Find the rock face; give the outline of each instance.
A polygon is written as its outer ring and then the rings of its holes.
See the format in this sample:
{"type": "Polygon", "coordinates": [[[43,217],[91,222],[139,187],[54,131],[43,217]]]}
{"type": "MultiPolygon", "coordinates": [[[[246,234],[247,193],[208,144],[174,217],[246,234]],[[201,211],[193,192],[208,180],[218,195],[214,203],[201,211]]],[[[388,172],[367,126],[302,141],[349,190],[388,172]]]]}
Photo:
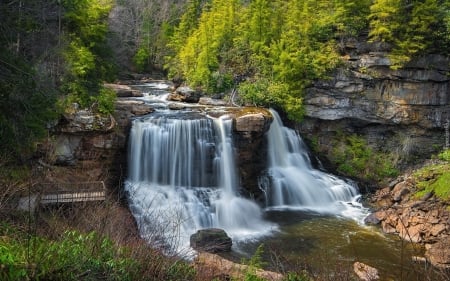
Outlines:
{"type": "Polygon", "coordinates": [[[230,237],[229,237],[224,230],[215,228],[205,229],[199,230],[195,233],[191,235],[190,240],[190,244],[193,249],[200,251],[211,252],[211,253],[226,252],[230,251],[232,246],[232,241],[230,237]]]}
{"type": "Polygon", "coordinates": [[[450,214],[445,203],[438,201],[432,194],[428,194],[422,198],[416,199],[411,195],[416,188],[412,177],[402,177],[392,183],[388,186],[377,191],[373,199],[374,203],[380,208],[366,219],[366,223],[381,224],[382,230],[386,233],[396,234],[405,240],[416,243],[423,243],[430,246],[426,253],[426,257],[433,265],[442,267],[446,266],[450,266],[450,254],[449,247],[443,248],[443,243],[450,243],[450,214]]]}
{"type": "Polygon", "coordinates": [[[297,128],[306,139],[317,144],[317,149],[326,158],[333,149],[333,142],[340,133],[357,134],[367,140],[370,146],[376,149],[397,154],[400,162],[408,162],[427,158],[444,146],[445,123],[450,117],[450,76],[448,76],[450,59],[437,55],[430,55],[413,61],[400,70],[393,70],[387,55],[388,48],[379,43],[364,43],[353,40],[345,42],[346,65],[335,72],[331,79],[318,81],[308,89],[304,99],[306,118],[297,128]]]}
{"type": "Polygon", "coordinates": [[[259,188],[257,180],[261,173],[267,166],[266,138],[264,137],[269,128],[273,118],[269,111],[263,109],[251,108],[247,108],[235,117],[234,128],[234,141],[237,148],[237,158],[241,181],[241,185],[248,194],[258,200],[263,200],[260,188],[259,188]]]}

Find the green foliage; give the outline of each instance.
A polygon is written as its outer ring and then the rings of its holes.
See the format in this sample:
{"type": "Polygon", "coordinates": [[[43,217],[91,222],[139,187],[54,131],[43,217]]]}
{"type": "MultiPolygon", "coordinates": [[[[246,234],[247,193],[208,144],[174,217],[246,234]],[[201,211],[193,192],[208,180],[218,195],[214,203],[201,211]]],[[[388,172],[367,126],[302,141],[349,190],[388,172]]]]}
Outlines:
{"type": "Polygon", "coordinates": [[[196,271],[189,263],[182,260],[172,260],[149,248],[147,252],[139,249],[117,246],[113,241],[95,232],[83,233],[76,231],[66,231],[60,235],[58,239],[54,240],[33,235],[25,231],[25,227],[15,227],[3,222],[0,225],[0,280],[10,281],[31,280],[116,280],[120,281],[155,280],[194,280],[196,271]]]}
{"type": "Polygon", "coordinates": [[[138,71],[142,72],[143,71],[148,67],[148,63],[150,55],[150,53],[147,47],[145,47],[141,46],[137,51],[133,59],[133,61],[138,71]]]}
{"type": "Polygon", "coordinates": [[[257,276],[256,273],[256,269],[261,269],[264,265],[264,261],[263,263],[262,257],[264,250],[264,244],[260,244],[262,245],[259,245],[254,254],[247,263],[248,267],[247,271],[245,273],[244,281],[264,281],[264,279],[257,276]]]}
{"type": "Polygon", "coordinates": [[[111,89],[109,89],[102,87],[99,92],[99,94],[97,98],[96,99],[98,103],[98,112],[105,115],[113,112],[115,108],[116,93],[111,89]]]}
{"type": "MultiPolygon", "coordinates": [[[[372,40],[387,42],[394,46],[390,58],[394,67],[399,67],[415,56],[428,52],[449,53],[438,46],[450,46],[449,33],[449,1],[433,0],[413,1],[388,0],[334,1],[327,0],[313,1],[309,0],[269,1],[265,0],[245,1],[236,1],[212,0],[202,8],[201,1],[191,0],[188,4],[186,11],[170,40],[169,46],[173,53],[167,60],[166,67],[171,78],[180,79],[195,87],[201,87],[206,91],[217,91],[227,88],[215,86],[218,77],[233,75],[233,79],[238,82],[265,84],[270,83],[287,85],[285,102],[278,106],[286,111],[288,115],[297,119],[302,116],[302,107],[298,105],[305,91],[315,80],[326,78],[328,74],[340,64],[339,44],[348,36],[357,37],[370,28],[369,36],[372,40]]],[[[271,104],[279,97],[270,97],[271,92],[264,90],[268,85],[256,85],[252,88],[244,84],[240,89],[244,96],[242,101],[263,105],[271,104]]]]}
{"type": "Polygon", "coordinates": [[[101,89],[104,80],[112,79],[114,70],[113,64],[109,60],[111,56],[106,43],[106,36],[107,28],[106,23],[111,4],[111,0],[97,0],[93,1],[85,0],[76,0],[74,1],[63,1],[63,5],[66,10],[64,17],[64,25],[67,29],[69,33],[68,40],[69,42],[64,51],[64,57],[68,66],[61,89],[67,94],[65,104],[78,103],[83,107],[89,107],[95,103],[99,103],[102,113],[110,113],[113,108],[110,106],[111,94],[101,89]]]}
{"type": "Polygon", "coordinates": [[[0,229],[3,241],[0,246],[0,276],[2,280],[81,280],[96,280],[106,275],[109,280],[133,280],[132,275],[137,269],[137,263],[124,255],[124,249],[115,247],[109,239],[101,237],[94,232],[83,234],[73,231],[67,231],[57,242],[33,236],[29,236],[6,225],[2,225],[0,229]]]}
{"type": "Polygon", "coordinates": [[[290,119],[299,121],[303,116],[302,98],[298,97],[295,97],[294,93],[290,92],[288,84],[279,82],[271,81],[267,79],[261,79],[251,82],[249,81],[243,82],[239,85],[238,89],[242,103],[257,106],[261,106],[281,108],[287,112],[290,119]]]}
{"type": "Polygon", "coordinates": [[[337,170],[341,173],[347,176],[360,178],[372,181],[381,181],[387,177],[394,177],[399,173],[393,164],[392,157],[388,154],[374,151],[367,145],[366,141],[355,134],[345,136],[341,135],[338,141],[335,141],[334,148],[332,152],[332,157],[334,162],[337,166],[337,170]]]}
{"type": "Polygon", "coordinates": [[[369,37],[373,40],[387,42],[393,44],[393,50],[389,56],[393,68],[398,68],[403,66],[412,58],[420,54],[431,52],[440,52],[448,55],[448,47],[450,42],[448,34],[450,30],[447,23],[448,19],[448,11],[449,5],[448,1],[431,0],[417,1],[399,1],[377,0],[370,6],[370,14],[368,18],[370,21],[370,28],[369,37]]]}
{"type": "Polygon", "coordinates": [[[29,63],[19,56],[0,45],[0,138],[2,141],[0,148],[0,155],[8,158],[21,159],[30,153],[34,148],[35,142],[46,136],[48,124],[57,118],[57,111],[54,105],[56,100],[56,91],[46,84],[46,80],[40,78],[38,74],[29,64],[29,63]]]}
{"type": "MultiPolygon", "coordinates": [[[[416,197],[421,197],[428,193],[432,193],[444,200],[448,202],[450,201],[450,166],[449,162],[444,164],[439,164],[427,166],[417,171],[413,174],[418,190],[416,193],[416,197]]],[[[446,149],[443,154],[449,152],[446,149]]]]}
{"type": "Polygon", "coordinates": [[[450,149],[446,149],[444,150],[438,155],[439,159],[450,162],[450,149]]]}

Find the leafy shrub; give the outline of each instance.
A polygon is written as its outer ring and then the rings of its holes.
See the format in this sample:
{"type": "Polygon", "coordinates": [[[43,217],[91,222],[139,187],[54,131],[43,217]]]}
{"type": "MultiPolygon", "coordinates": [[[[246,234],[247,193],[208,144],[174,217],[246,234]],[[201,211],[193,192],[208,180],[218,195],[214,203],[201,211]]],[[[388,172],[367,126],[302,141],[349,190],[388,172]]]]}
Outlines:
{"type": "Polygon", "coordinates": [[[243,103],[258,106],[274,107],[283,109],[291,120],[295,120],[299,121],[303,118],[304,110],[302,103],[302,98],[297,96],[290,91],[288,84],[279,82],[271,81],[267,79],[259,79],[255,81],[247,81],[240,84],[238,90],[243,103]]]}
{"type": "Polygon", "coordinates": [[[113,90],[102,87],[99,94],[97,98],[98,106],[98,111],[103,114],[108,114],[113,112],[114,110],[114,103],[116,99],[116,94],[113,90]]]}
{"type": "Polygon", "coordinates": [[[354,134],[353,135],[341,136],[339,141],[335,141],[334,148],[332,151],[332,156],[333,160],[337,166],[338,171],[347,176],[356,177],[372,181],[380,181],[387,177],[392,177],[398,175],[398,170],[393,166],[392,156],[386,153],[378,152],[373,151],[367,144],[365,140],[354,134]]]}
{"type": "Polygon", "coordinates": [[[447,164],[440,164],[427,166],[415,172],[413,176],[416,182],[416,186],[420,189],[416,192],[416,197],[421,197],[428,193],[432,193],[444,200],[449,201],[450,199],[450,166],[447,162],[447,164]]]}
{"type": "Polygon", "coordinates": [[[448,161],[450,162],[450,149],[445,149],[445,150],[441,152],[438,156],[441,160],[448,161]]]}
{"type": "Polygon", "coordinates": [[[133,58],[133,61],[137,69],[137,70],[141,72],[145,70],[148,65],[148,61],[150,56],[150,53],[147,47],[146,47],[140,46],[137,51],[133,58]]]}

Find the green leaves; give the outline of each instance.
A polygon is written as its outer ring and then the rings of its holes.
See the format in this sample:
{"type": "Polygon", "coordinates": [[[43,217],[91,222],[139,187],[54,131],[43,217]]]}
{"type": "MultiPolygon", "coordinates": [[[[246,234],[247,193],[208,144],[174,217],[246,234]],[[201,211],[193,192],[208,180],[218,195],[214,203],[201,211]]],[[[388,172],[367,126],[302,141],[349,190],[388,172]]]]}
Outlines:
{"type": "Polygon", "coordinates": [[[441,46],[450,46],[450,39],[448,35],[450,31],[446,19],[448,20],[448,1],[430,0],[417,1],[383,0],[377,0],[370,6],[370,15],[367,17],[370,21],[370,28],[369,37],[374,41],[390,42],[393,46],[393,50],[389,56],[394,69],[402,67],[415,56],[428,52],[435,52],[447,54],[449,49],[441,46]]]}
{"type": "Polygon", "coordinates": [[[87,0],[62,1],[66,12],[64,17],[65,21],[65,26],[69,32],[68,38],[69,42],[64,51],[64,55],[67,65],[67,72],[64,78],[64,82],[61,88],[67,95],[65,102],[68,104],[75,102],[79,104],[83,107],[87,107],[95,103],[99,103],[99,113],[106,114],[112,112],[114,108],[111,104],[113,101],[111,93],[102,89],[102,84],[104,80],[109,80],[113,69],[112,64],[109,60],[110,53],[106,43],[106,24],[107,16],[111,7],[111,0],[97,0],[93,1],[87,0]]]}

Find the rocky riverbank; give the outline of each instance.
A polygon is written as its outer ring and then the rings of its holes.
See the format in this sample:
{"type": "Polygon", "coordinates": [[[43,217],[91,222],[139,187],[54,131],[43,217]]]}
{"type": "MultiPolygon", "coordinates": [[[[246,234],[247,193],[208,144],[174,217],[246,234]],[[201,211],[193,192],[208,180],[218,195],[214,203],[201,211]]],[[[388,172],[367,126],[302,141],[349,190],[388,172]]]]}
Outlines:
{"type": "MultiPolygon", "coordinates": [[[[415,173],[408,173],[399,177],[383,188],[379,189],[376,193],[371,196],[371,202],[376,210],[370,216],[366,218],[366,223],[379,225],[385,233],[398,235],[403,239],[410,242],[424,244],[426,249],[425,257],[427,261],[436,266],[442,268],[450,268],[450,212],[449,203],[435,195],[432,191],[419,196],[417,191],[421,189],[418,185],[419,179],[415,173]]],[[[433,181],[437,180],[431,176],[427,180],[433,181]]]]}

